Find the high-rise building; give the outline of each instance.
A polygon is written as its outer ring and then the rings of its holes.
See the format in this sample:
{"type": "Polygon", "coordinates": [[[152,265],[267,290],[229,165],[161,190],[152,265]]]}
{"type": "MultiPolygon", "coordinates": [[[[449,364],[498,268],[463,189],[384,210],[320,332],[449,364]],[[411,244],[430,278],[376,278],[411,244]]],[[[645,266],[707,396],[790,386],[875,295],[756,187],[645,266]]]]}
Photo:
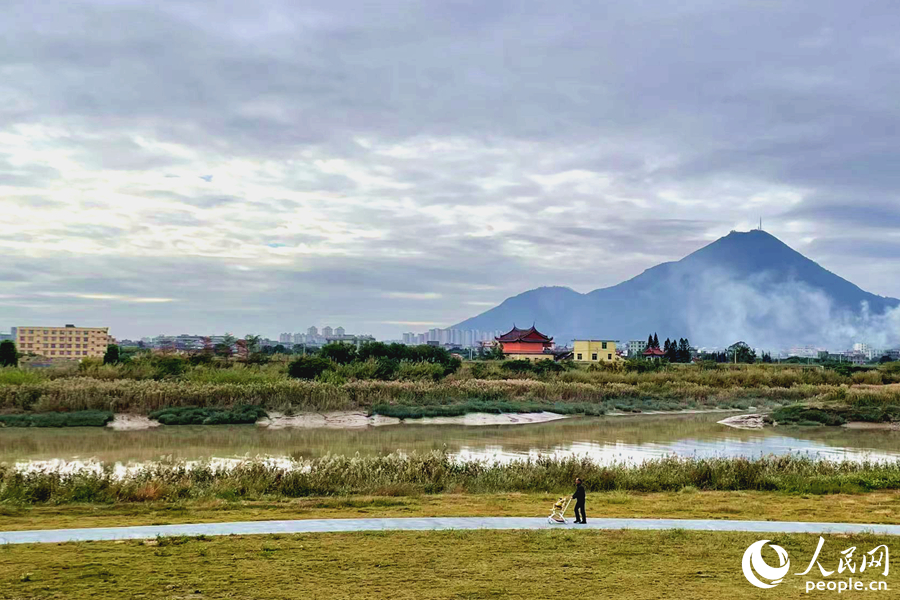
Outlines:
{"type": "Polygon", "coordinates": [[[334,330],[334,335],[337,337],[341,337],[345,335],[345,330],[341,325],[334,330]]]}
{"type": "Polygon", "coordinates": [[[647,345],[647,340],[632,340],[627,343],[628,356],[633,357],[637,356],[640,357],[646,349],[647,345]]]}
{"type": "Polygon", "coordinates": [[[333,330],[330,326],[326,326],[322,328],[322,336],[325,337],[330,337],[334,335],[333,330]]]}
{"type": "Polygon", "coordinates": [[[284,344],[291,344],[293,340],[293,337],[291,333],[281,333],[279,336],[279,343],[284,344]]]}
{"type": "Polygon", "coordinates": [[[319,335],[318,330],[316,326],[312,326],[308,328],[307,333],[308,336],[315,337],[319,335]]]}
{"type": "Polygon", "coordinates": [[[50,358],[79,359],[89,357],[99,358],[104,356],[108,345],[115,342],[108,332],[109,327],[77,327],[68,323],[65,327],[35,326],[17,327],[16,343],[19,351],[28,354],[34,354],[50,358]]]}

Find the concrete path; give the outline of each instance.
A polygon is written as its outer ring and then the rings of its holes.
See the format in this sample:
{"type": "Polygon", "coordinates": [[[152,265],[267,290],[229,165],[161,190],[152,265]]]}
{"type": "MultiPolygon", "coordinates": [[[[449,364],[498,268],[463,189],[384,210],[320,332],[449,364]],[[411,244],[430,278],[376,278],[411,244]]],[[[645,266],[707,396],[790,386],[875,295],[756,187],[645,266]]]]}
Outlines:
{"type": "Polygon", "coordinates": [[[653,519],[590,519],[587,525],[561,524],[549,524],[546,518],[512,517],[455,517],[451,518],[399,518],[321,519],[190,524],[124,527],[0,532],[0,544],[54,543],[84,541],[150,539],[160,536],[199,536],[278,534],[374,531],[480,530],[541,529],[672,530],[750,532],[763,534],[774,533],[848,534],[871,533],[882,535],[900,535],[900,525],[709,520],[653,519]]]}

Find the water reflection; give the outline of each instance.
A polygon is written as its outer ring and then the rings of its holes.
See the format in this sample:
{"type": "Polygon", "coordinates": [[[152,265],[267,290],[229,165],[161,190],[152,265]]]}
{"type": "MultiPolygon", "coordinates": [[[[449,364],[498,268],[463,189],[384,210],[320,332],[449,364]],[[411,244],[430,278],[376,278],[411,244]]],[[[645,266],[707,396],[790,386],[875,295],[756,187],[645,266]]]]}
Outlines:
{"type": "Polygon", "coordinates": [[[753,457],[790,454],[836,460],[900,460],[900,433],[888,431],[865,431],[836,428],[794,429],[780,428],[757,431],[740,431],[716,424],[723,414],[574,418],[538,424],[473,427],[446,425],[403,425],[347,431],[325,429],[272,431],[251,426],[161,427],[153,430],[120,432],[94,428],[68,429],[0,429],[0,462],[59,459],[130,463],[160,460],[199,460],[215,457],[285,456],[311,458],[331,453],[367,455],[444,449],[463,458],[504,460],[537,455],[588,456],[600,462],[636,462],[672,455],[687,457],[753,457]]]}
{"type": "Polygon", "coordinates": [[[464,446],[457,453],[462,460],[487,460],[503,462],[525,457],[534,458],[541,456],[568,457],[589,457],[595,462],[602,464],[637,464],[649,460],[672,456],[692,458],[730,458],[735,457],[756,458],[772,455],[787,455],[835,461],[892,461],[900,459],[900,452],[877,450],[873,448],[854,448],[829,446],[821,442],[779,435],[760,435],[745,439],[723,437],[716,440],[705,440],[689,438],[664,443],[652,442],[637,444],[623,441],[607,442],[578,441],[541,450],[533,449],[524,452],[507,450],[501,446],[492,446],[480,448],[464,446]]]}

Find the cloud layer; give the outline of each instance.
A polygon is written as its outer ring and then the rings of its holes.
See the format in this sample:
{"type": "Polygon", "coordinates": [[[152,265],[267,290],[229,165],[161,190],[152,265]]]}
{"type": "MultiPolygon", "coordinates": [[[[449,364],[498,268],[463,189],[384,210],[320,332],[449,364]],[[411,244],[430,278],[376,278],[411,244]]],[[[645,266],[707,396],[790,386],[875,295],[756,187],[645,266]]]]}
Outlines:
{"type": "Polygon", "coordinates": [[[900,296],[896,270],[900,253],[898,178],[900,12],[892,3],[707,1],[602,3],[462,2],[155,2],[124,0],[9,2],[0,29],[0,325],[77,322],[110,325],[118,337],[187,332],[275,333],[326,324],[393,338],[413,324],[457,322],[510,295],[538,285],[568,285],[582,292],[615,283],[659,262],[676,259],[734,229],[748,229],[762,216],[768,230],[828,268],[877,294],[900,296]]]}

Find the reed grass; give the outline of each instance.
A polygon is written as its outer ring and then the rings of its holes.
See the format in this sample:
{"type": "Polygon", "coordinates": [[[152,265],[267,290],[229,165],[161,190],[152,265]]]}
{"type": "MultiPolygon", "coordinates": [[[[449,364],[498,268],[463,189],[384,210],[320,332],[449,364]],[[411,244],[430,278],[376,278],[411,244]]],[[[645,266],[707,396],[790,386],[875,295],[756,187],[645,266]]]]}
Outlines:
{"type": "Polygon", "coordinates": [[[65,473],[40,471],[23,473],[10,466],[0,465],[0,502],[29,504],[40,503],[173,501],[204,498],[229,500],[367,494],[382,496],[403,496],[440,493],[559,492],[569,489],[575,476],[582,478],[588,491],[667,492],[691,488],[714,491],[775,491],[809,494],[853,493],[900,489],[900,463],[832,462],[786,456],[755,459],[702,459],[664,458],[637,465],[603,465],[586,458],[541,457],[502,464],[482,462],[460,462],[443,452],[423,454],[396,454],[377,456],[330,456],[296,463],[290,469],[261,462],[248,462],[228,470],[207,465],[156,464],[120,478],[109,468],[92,472],[65,473]]]}
{"type": "Polygon", "coordinates": [[[237,365],[226,368],[205,365],[189,366],[177,375],[162,377],[150,361],[124,365],[103,365],[90,362],[47,369],[0,369],[0,412],[39,412],[101,410],[147,414],[168,407],[224,408],[239,405],[256,405],[268,410],[292,411],[365,410],[381,405],[426,406],[493,402],[604,405],[592,410],[662,410],[725,407],[769,406],[805,402],[854,404],[863,403],[900,404],[900,384],[889,383],[899,376],[896,368],[880,368],[876,371],[881,383],[853,383],[861,373],[846,376],[826,369],[779,365],[719,365],[712,368],[700,365],[671,365],[657,372],[627,372],[620,367],[600,368],[575,366],[563,372],[538,375],[533,373],[511,374],[498,363],[480,362],[465,364],[457,373],[440,379],[428,364],[404,365],[396,371],[404,378],[385,381],[366,379],[367,363],[328,372],[323,380],[308,381],[289,378],[284,361],[261,366],[237,365]]]}
{"type": "Polygon", "coordinates": [[[106,410],[146,414],[163,408],[184,406],[205,407],[227,407],[237,405],[257,405],[269,410],[295,411],[354,410],[387,404],[416,405],[441,405],[473,401],[546,402],[595,404],[606,403],[613,409],[643,404],[647,410],[716,407],[740,407],[768,402],[782,403],[795,402],[834,392],[834,388],[827,386],[797,386],[789,388],[710,388],[687,383],[673,382],[662,384],[594,384],[526,379],[492,380],[394,381],[348,381],[340,384],[286,379],[248,383],[201,383],[176,380],[100,380],[89,378],[67,378],[27,384],[0,386],[0,410],[44,412],[86,410],[106,410]]]}

